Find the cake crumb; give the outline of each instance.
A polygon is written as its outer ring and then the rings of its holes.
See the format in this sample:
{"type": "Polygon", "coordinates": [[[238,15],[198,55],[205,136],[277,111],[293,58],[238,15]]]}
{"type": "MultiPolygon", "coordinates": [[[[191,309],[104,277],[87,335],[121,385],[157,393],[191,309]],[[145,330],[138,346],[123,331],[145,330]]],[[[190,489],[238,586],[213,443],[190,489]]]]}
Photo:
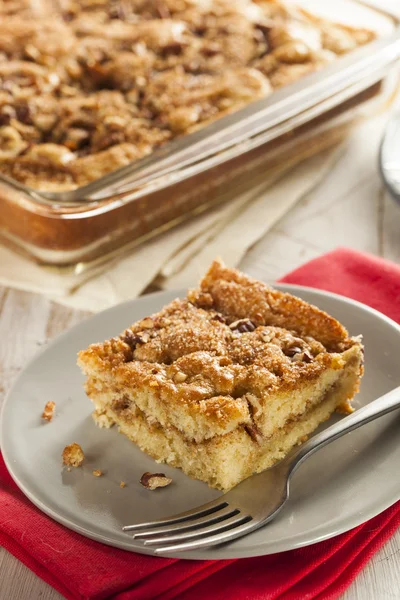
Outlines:
{"type": "Polygon", "coordinates": [[[126,487],[126,483],[123,481],[121,481],[120,484],[120,488],[124,488],[126,487]]]}
{"type": "Polygon", "coordinates": [[[336,407],[336,411],[339,415],[340,414],[348,415],[353,413],[355,409],[352,406],[349,401],[344,402],[346,403],[341,404],[336,407]]]}
{"type": "Polygon", "coordinates": [[[68,466],[77,467],[81,466],[84,461],[85,456],[83,451],[81,447],[78,443],[74,442],[64,448],[62,455],[63,459],[63,464],[68,466]]]}
{"type": "Polygon", "coordinates": [[[95,411],[94,411],[92,415],[94,420],[99,428],[105,428],[109,429],[110,428],[114,425],[114,421],[103,412],[97,410],[95,411]]]}
{"type": "Polygon", "coordinates": [[[104,474],[103,473],[101,470],[97,469],[94,469],[96,470],[93,470],[92,474],[94,474],[92,475],[96,477],[100,477],[104,474]]]}
{"type": "Polygon", "coordinates": [[[52,421],[54,415],[56,403],[53,401],[48,401],[45,406],[42,415],[42,419],[47,420],[48,422],[52,421]]]}

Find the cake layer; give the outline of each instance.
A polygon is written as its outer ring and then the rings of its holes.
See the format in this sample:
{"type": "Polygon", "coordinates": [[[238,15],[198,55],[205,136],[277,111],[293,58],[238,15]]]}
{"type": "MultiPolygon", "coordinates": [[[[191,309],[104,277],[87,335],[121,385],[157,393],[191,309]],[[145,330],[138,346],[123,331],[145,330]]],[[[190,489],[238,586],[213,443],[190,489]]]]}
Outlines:
{"type": "Polygon", "coordinates": [[[199,401],[197,420],[193,415],[193,411],[184,418],[182,416],[182,407],[178,406],[176,413],[174,402],[168,402],[168,395],[162,396],[158,388],[148,388],[144,386],[124,387],[118,386],[118,379],[111,376],[100,378],[90,377],[86,384],[86,390],[98,411],[102,411],[116,400],[121,401],[126,405],[125,414],[130,410],[134,418],[137,407],[150,423],[155,422],[166,428],[172,426],[178,429],[187,440],[198,442],[233,431],[240,425],[255,427],[258,433],[267,439],[285,425],[286,421],[302,414],[308,409],[318,404],[335,383],[349,370],[359,371],[360,361],[357,348],[353,347],[340,356],[341,369],[328,368],[310,382],[304,382],[294,393],[285,391],[259,397],[249,393],[242,398],[235,399],[230,396],[221,396],[199,401]],[[217,404],[223,410],[233,403],[237,404],[237,419],[231,419],[219,427],[209,427],[207,409],[217,404]]]}
{"type": "Polygon", "coordinates": [[[358,368],[354,366],[347,369],[325,395],[319,404],[309,409],[301,416],[290,420],[269,439],[251,437],[243,427],[238,427],[230,433],[207,440],[202,443],[187,440],[175,427],[162,428],[158,422],[150,422],[139,409],[133,415],[131,410],[126,411],[124,401],[115,401],[113,407],[99,403],[99,410],[93,416],[100,426],[109,427],[116,424],[121,432],[134,442],[145,452],[157,460],[182,469],[189,476],[207,482],[210,486],[226,491],[254,473],[262,471],[285,457],[289,451],[317,428],[320,423],[328,419],[334,411],[352,397],[358,380],[358,368]]]}

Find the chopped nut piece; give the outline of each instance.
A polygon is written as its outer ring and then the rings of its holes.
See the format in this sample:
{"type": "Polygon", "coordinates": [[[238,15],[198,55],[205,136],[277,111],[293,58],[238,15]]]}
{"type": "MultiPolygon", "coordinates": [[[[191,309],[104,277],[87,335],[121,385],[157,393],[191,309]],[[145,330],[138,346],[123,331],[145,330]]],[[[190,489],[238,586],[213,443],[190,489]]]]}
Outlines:
{"type": "Polygon", "coordinates": [[[254,331],[256,329],[256,325],[249,319],[240,319],[230,324],[229,328],[233,331],[237,331],[241,333],[250,332],[254,331]]]}
{"type": "Polygon", "coordinates": [[[121,337],[121,340],[131,347],[133,351],[138,343],[142,343],[142,339],[140,335],[134,333],[130,330],[128,328],[121,337]]]}
{"type": "Polygon", "coordinates": [[[295,355],[303,353],[302,352],[302,348],[301,348],[297,346],[292,346],[283,350],[284,354],[290,358],[293,358],[295,355]]]}
{"type": "Polygon", "coordinates": [[[0,114],[0,127],[6,126],[10,124],[11,118],[13,118],[13,111],[12,107],[10,107],[4,106],[6,107],[2,107],[0,114]]]}
{"type": "Polygon", "coordinates": [[[15,107],[16,115],[18,120],[25,124],[32,124],[32,116],[30,107],[26,104],[16,104],[15,107]]]}
{"type": "Polygon", "coordinates": [[[189,129],[193,125],[198,122],[199,117],[201,113],[201,110],[199,106],[195,106],[191,107],[181,107],[174,110],[169,113],[168,117],[168,121],[169,125],[174,132],[183,132],[189,129]]]}
{"type": "Polygon", "coordinates": [[[310,48],[303,42],[295,40],[286,43],[282,45],[275,49],[273,54],[277,60],[281,62],[290,64],[306,62],[310,58],[311,52],[310,48]]]}
{"type": "Polygon", "coordinates": [[[120,484],[120,488],[124,488],[126,487],[126,483],[123,481],[121,481],[120,484]]]}
{"type": "Polygon", "coordinates": [[[155,473],[153,474],[149,472],[145,472],[141,477],[140,482],[144,487],[148,489],[153,490],[160,487],[165,487],[172,483],[172,479],[167,477],[162,473],[155,473]]]}
{"type": "Polygon", "coordinates": [[[220,322],[224,324],[226,323],[226,320],[224,316],[218,313],[217,314],[213,316],[211,320],[220,322]]]}
{"type": "Polygon", "coordinates": [[[96,477],[100,477],[104,474],[103,473],[101,470],[97,469],[95,470],[93,470],[92,474],[96,477]]]}
{"type": "Polygon", "coordinates": [[[50,422],[53,418],[56,404],[52,401],[48,401],[45,406],[42,415],[42,419],[46,420],[50,422]]]}
{"type": "Polygon", "coordinates": [[[39,50],[31,44],[27,44],[25,48],[25,52],[26,56],[36,62],[40,62],[40,55],[41,57],[39,50]]]}
{"type": "Polygon", "coordinates": [[[28,147],[28,143],[23,139],[17,129],[11,126],[6,125],[0,128],[0,159],[4,159],[14,157],[23,152],[28,147]]]}
{"type": "Polygon", "coordinates": [[[141,321],[140,322],[140,326],[144,329],[149,329],[154,328],[154,322],[152,318],[148,317],[146,318],[145,318],[141,321]]]}
{"type": "Polygon", "coordinates": [[[56,116],[54,115],[42,114],[43,115],[38,114],[34,119],[34,123],[38,130],[42,132],[49,132],[55,124],[56,120],[56,116]]]}
{"type": "Polygon", "coordinates": [[[187,379],[188,375],[187,374],[180,371],[178,371],[174,376],[173,378],[176,383],[181,383],[183,382],[187,379]]]}
{"type": "Polygon", "coordinates": [[[304,350],[299,347],[295,346],[285,350],[284,352],[287,356],[291,358],[293,362],[303,362],[308,363],[312,362],[313,358],[312,354],[307,350],[304,350]]]}
{"type": "Polygon", "coordinates": [[[63,459],[63,464],[68,466],[77,467],[81,466],[83,462],[85,457],[83,451],[81,447],[78,443],[74,442],[64,448],[62,455],[63,459]]]}
{"type": "Polygon", "coordinates": [[[270,343],[272,339],[273,339],[275,334],[273,332],[271,333],[266,333],[266,332],[261,335],[262,342],[263,341],[266,343],[270,343]]]}
{"type": "Polygon", "coordinates": [[[260,431],[254,422],[252,425],[245,425],[244,428],[246,432],[251,438],[254,442],[259,443],[262,441],[263,437],[260,431]]]}

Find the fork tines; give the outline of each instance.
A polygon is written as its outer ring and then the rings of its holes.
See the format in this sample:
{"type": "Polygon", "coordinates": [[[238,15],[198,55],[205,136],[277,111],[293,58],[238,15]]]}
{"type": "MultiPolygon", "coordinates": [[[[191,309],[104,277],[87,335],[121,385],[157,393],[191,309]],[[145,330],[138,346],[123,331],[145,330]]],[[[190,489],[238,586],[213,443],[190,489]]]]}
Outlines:
{"type": "Polygon", "coordinates": [[[204,505],[198,509],[182,513],[171,518],[152,522],[126,526],[122,529],[127,532],[133,532],[133,538],[143,541],[144,545],[153,548],[155,553],[159,554],[184,550],[191,550],[228,541],[245,533],[255,526],[251,526],[252,517],[231,506],[227,502],[218,500],[204,505]]]}

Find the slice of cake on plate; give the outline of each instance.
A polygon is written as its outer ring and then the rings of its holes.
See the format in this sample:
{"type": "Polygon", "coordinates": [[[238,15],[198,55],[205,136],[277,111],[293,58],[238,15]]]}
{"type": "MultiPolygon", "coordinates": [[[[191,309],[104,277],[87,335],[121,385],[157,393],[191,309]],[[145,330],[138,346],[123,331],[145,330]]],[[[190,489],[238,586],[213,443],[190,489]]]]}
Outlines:
{"type": "Polygon", "coordinates": [[[363,349],[359,338],[351,338],[345,328],[331,316],[293,295],[278,291],[215,260],[197,289],[189,291],[187,298],[175,300],[154,315],[142,319],[111,340],[93,345],[79,353],[78,363],[87,377],[85,389],[95,406],[94,418],[99,426],[108,427],[114,424],[143,450],[157,460],[180,468],[191,477],[205,481],[212,486],[226,491],[255,472],[260,472],[284,457],[294,445],[299,444],[336,410],[351,412],[350,401],[357,391],[363,368],[363,349]]]}

